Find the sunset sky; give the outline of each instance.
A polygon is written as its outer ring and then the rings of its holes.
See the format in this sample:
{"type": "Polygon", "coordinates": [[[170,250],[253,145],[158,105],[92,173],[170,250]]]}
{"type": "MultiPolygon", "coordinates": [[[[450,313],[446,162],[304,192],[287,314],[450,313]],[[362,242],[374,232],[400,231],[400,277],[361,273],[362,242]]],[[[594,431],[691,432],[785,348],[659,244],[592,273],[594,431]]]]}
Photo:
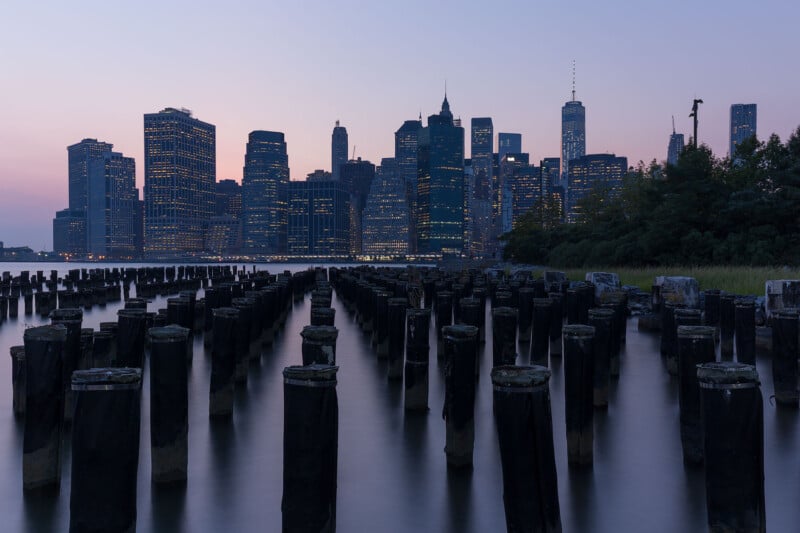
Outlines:
{"type": "Polygon", "coordinates": [[[732,103],[758,103],[758,133],[762,139],[775,131],[784,140],[800,123],[800,83],[796,38],[800,4],[791,0],[673,2],[576,1],[308,1],[76,2],[6,0],[0,7],[0,239],[6,246],[29,245],[35,249],[52,249],[52,221],[55,211],[67,207],[67,146],[87,137],[113,143],[116,150],[136,159],[138,187],[143,185],[143,114],[169,107],[189,107],[197,118],[217,125],[217,179],[232,178],[240,182],[247,134],[255,128],[285,132],[292,179],[302,179],[317,167],[329,170],[331,131],[337,118],[348,129],[351,153],[376,162],[393,155],[393,132],[406,120],[438,112],[446,81],[451,110],[468,127],[472,116],[491,116],[497,131],[523,133],[523,148],[534,161],[560,153],[560,107],[570,98],[573,58],[577,65],[577,97],[586,105],[587,153],[611,152],[637,160],[665,159],[672,114],[679,132],[690,135],[692,98],[702,97],[699,138],[721,156],[727,152],[729,108],[732,103]]]}

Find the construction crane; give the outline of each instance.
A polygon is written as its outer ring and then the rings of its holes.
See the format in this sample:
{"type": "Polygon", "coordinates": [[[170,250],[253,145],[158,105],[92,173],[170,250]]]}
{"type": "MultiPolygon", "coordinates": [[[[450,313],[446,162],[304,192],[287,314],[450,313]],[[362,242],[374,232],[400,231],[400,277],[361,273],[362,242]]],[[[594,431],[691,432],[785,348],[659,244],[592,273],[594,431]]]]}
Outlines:
{"type": "Polygon", "coordinates": [[[688,116],[693,119],[694,134],[693,137],[693,145],[696,150],[697,146],[698,115],[699,105],[700,104],[704,103],[702,99],[693,99],[692,113],[688,116]]]}

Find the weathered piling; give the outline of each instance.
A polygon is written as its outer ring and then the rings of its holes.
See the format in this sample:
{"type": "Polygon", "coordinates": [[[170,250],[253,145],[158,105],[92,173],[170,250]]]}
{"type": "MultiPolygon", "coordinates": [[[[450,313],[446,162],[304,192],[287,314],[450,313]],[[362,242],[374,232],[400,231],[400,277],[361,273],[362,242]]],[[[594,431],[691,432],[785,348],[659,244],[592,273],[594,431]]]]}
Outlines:
{"type": "Polygon", "coordinates": [[[137,476],[139,452],[141,373],[140,368],[107,368],[76,371],[72,377],[72,387],[76,397],[75,414],[72,435],[72,459],[70,505],[70,532],[92,532],[127,533],[136,531],[137,500],[137,476]]]}
{"type": "Polygon", "coordinates": [[[706,484],[706,495],[709,530],[714,533],[739,532],[765,532],[764,458],[763,405],[758,374],[754,366],[728,361],[704,364],[697,369],[701,391],[704,426],[704,449],[706,484]]]}
{"type": "Polygon", "coordinates": [[[405,394],[404,399],[405,409],[415,411],[428,411],[429,359],[429,349],[430,309],[408,309],[406,321],[406,355],[404,379],[405,394]]]}
{"type": "Polygon", "coordinates": [[[92,350],[90,364],[89,368],[104,368],[113,366],[113,354],[116,350],[115,345],[115,336],[111,331],[105,330],[93,331],[92,350]]]}
{"type": "Polygon", "coordinates": [[[720,333],[720,355],[722,360],[729,360],[733,359],[734,347],[735,321],[735,296],[730,294],[722,294],[720,297],[720,319],[719,323],[720,333]]]}
{"type": "Polygon", "coordinates": [[[236,355],[235,378],[235,383],[246,383],[248,376],[248,363],[251,356],[251,342],[250,342],[253,317],[252,308],[252,300],[245,298],[238,297],[232,299],[232,307],[239,310],[239,316],[236,322],[237,329],[236,334],[236,355]]]}
{"type": "Polygon", "coordinates": [[[24,316],[31,316],[33,313],[33,292],[27,292],[23,294],[24,304],[24,316]]]}
{"type": "Polygon", "coordinates": [[[497,307],[492,310],[493,346],[493,366],[514,365],[516,361],[517,351],[517,343],[516,334],[517,330],[518,310],[510,307],[497,307]]]}
{"type": "Polygon", "coordinates": [[[118,311],[117,351],[115,365],[116,367],[139,368],[143,367],[144,348],[146,329],[146,311],[139,309],[123,309],[118,311]]]}
{"type": "Polygon", "coordinates": [[[389,298],[388,303],[388,351],[387,356],[388,360],[387,375],[388,379],[402,379],[403,375],[404,365],[405,317],[406,319],[407,300],[404,298],[389,298]]]}
{"type": "Polygon", "coordinates": [[[587,325],[573,324],[564,327],[564,367],[565,415],[567,436],[568,462],[572,465],[590,465],[593,461],[593,439],[594,341],[595,331],[593,327],[587,325]]]}
{"type": "Polygon", "coordinates": [[[92,361],[93,347],[93,342],[94,330],[91,328],[82,328],[80,338],[80,353],[76,368],[82,370],[88,369],[93,367],[92,361]]]}
{"type": "Polygon", "coordinates": [[[753,300],[738,299],[735,303],[735,338],[736,358],[738,362],[746,364],[755,365],[756,354],[755,353],[755,340],[756,336],[755,325],[755,308],[753,300]]]}
{"type": "Polygon", "coordinates": [[[675,309],[683,306],[679,304],[669,301],[664,301],[661,308],[661,331],[660,348],[661,354],[665,357],[667,369],[670,375],[677,376],[677,342],[675,320],[675,309]]]}
{"type": "Polygon", "coordinates": [[[720,322],[720,316],[721,294],[719,290],[713,289],[704,290],[704,325],[717,328],[720,322]]]}
{"type": "Polygon", "coordinates": [[[338,329],[333,326],[305,326],[302,330],[300,334],[302,338],[302,362],[304,366],[315,365],[330,365],[332,366],[336,364],[336,343],[338,335],[338,329]]]}
{"type": "Polygon", "coordinates": [[[775,395],[775,399],[778,405],[796,407],[800,397],[798,393],[798,366],[797,362],[798,356],[798,311],[794,309],[785,309],[772,314],[772,370],[775,395]]]}
{"type": "Polygon", "coordinates": [[[610,379],[610,371],[613,328],[615,317],[614,310],[602,307],[589,309],[589,325],[595,329],[594,344],[593,389],[593,407],[598,408],[604,408],[608,406],[608,394],[610,379]]]}
{"type": "Polygon", "coordinates": [[[508,532],[534,532],[553,533],[561,531],[561,526],[549,390],[550,370],[539,366],[520,367],[512,366],[502,366],[492,369],[494,410],[499,442],[503,476],[503,498],[508,532]]]}
{"type": "Polygon", "coordinates": [[[561,356],[562,352],[562,333],[564,308],[563,307],[563,294],[554,292],[547,295],[551,300],[551,313],[549,337],[549,351],[551,356],[561,356]]]}
{"type": "Polygon", "coordinates": [[[461,311],[460,316],[461,323],[474,326],[479,329],[479,342],[485,342],[485,330],[481,326],[481,315],[485,312],[485,308],[481,307],[481,301],[476,298],[461,298],[460,303],[460,307],[461,311]]]}
{"type": "Polygon", "coordinates": [[[209,347],[213,345],[213,323],[214,319],[213,310],[217,308],[222,307],[221,302],[222,298],[220,290],[216,288],[207,288],[204,292],[203,325],[203,336],[204,346],[209,347]]]}
{"type": "Polygon", "coordinates": [[[234,389],[234,378],[237,356],[237,323],[240,313],[239,309],[228,307],[218,307],[213,310],[213,327],[212,364],[210,380],[209,413],[210,417],[224,417],[231,416],[233,411],[234,389]]]}
{"type": "Polygon", "coordinates": [[[338,403],[336,389],[337,366],[313,365],[308,366],[292,366],[284,368],[283,493],[281,506],[282,516],[282,528],[284,532],[334,533],[336,529],[336,502],[338,447],[338,403]]]}
{"type": "Polygon", "coordinates": [[[12,405],[13,413],[17,416],[24,415],[25,411],[26,389],[26,375],[25,346],[10,346],[10,352],[12,363],[12,405]]]}
{"type": "Polygon", "coordinates": [[[152,328],[147,332],[151,342],[150,363],[150,401],[151,465],[152,482],[159,483],[181,482],[187,480],[188,445],[188,363],[185,355],[190,331],[186,328],[174,324],[159,328],[152,328]]]}
{"type": "Polygon", "coordinates": [[[67,338],[67,328],[62,325],[52,325],[27,329],[24,333],[26,388],[25,411],[25,424],[23,442],[23,489],[32,490],[49,486],[58,486],[60,482],[60,448],[64,409],[63,405],[64,399],[63,364],[62,354],[67,338]]]}
{"type": "Polygon", "coordinates": [[[388,301],[392,294],[387,291],[377,291],[375,298],[375,303],[376,309],[374,333],[374,343],[376,347],[376,354],[378,358],[384,358],[388,357],[389,345],[389,332],[388,309],[388,301]]]}
{"type": "Polygon", "coordinates": [[[54,309],[50,314],[51,323],[55,325],[64,325],[67,331],[67,336],[62,353],[63,364],[62,379],[65,392],[64,399],[64,413],[65,421],[71,421],[73,409],[73,397],[71,389],[71,378],[72,372],[78,368],[78,363],[81,352],[80,340],[83,315],[82,310],[73,308],[67,309],[54,309]]]}
{"type": "MultiPolygon", "coordinates": [[[[313,326],[335,326],[335,309],[328,307],[312,307],[310,311],[310,324],[313,326]]],[[[377,329],[378,328],[373,328],[373,335],[377,329]]],[[[377,315],[376,317],[376,323],[377,321],[377,315]]]]}
{"type": "Polygon", "coordinates": [[[443,328],[452,324],[452,293],[445,291],[436,293],[436,317],[437,339],[437,358],[443,358],[445,354],[443,328]]]}
{"type": "Polygon", "coordinates": [[[478,347],[478,330],[475,326],[462,325],[444,326],[445,356],[445,400],[443,410],[443,417],[446,422],[446,442],[445,449],[448,467],[462,467],[471,466],[473,461],[474,439],[475,369],[478,347]]]}
{"type": "Polygon", "coordinates": [[[667,360],[669,374],[678,377],[680,372],[679,367],[679,348],[677,334],[677,329],[681,326],[700,326],[702,322],[701,314],[701,310],[682,307],[677,307],[673,309],[673,327],[675,331],[675,335],[673,349],[667,360]]]}
{"type": "Polygon", "coordinates": [[[19,307],[19,296],[13,294],[8,296],[8,315],[10,319],[15,319],[18,317],[19,307]]]}
{"type": "Polygon", "coordinates": [[[710,326],[697,326],[679,325],[677,329],[679,364],[679,392],[680,430],[684,462],[688,464],[701,464],[703,460],[703,425],[700,398],[700,391],[697,375],[698,365],[715,362],[715,328],[710,326]]]}
{"type": "Polygon", "coordinates": [[[193,358],[193,333],[194,319],[192,303],[188,297],[181,296],[181,297],[167,299],[167,311],[166,318],[167,324],[172,324],[180,326],[189,330],[189,338],[186,344],[186,351],[185,356],[190,362],[193,358]]]}
{"type": "Polygon", "coordinates": [[[552,300],[548,298],[535,298],[533,301],[533,314],[532,337],[530,349],[530,363],[544,366],[548,366],[548,356],[550,332],[550,323],[552,319],[552,300]]]}

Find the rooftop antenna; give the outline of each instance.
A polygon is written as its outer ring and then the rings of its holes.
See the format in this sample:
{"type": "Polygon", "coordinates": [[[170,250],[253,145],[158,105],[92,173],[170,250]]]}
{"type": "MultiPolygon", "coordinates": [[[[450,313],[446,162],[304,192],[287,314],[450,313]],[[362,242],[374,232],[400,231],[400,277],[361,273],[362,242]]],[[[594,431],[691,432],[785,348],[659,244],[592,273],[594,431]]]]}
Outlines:
{"type": "Polygon", "coordinates": [[[356,145],[354,145],[353,148],[352,156],[352,160],[355,160],[356,145]]]}
{"type": "Polygon", "coordinates": [[[340,125],[340,121],[337,119],[335,123],[335,126],[338,128],[340,125]]]}
{"type": "Polygon", "coordinates": [[[572,100],[574,103],[575,99],[575,95],[576,91],[575,87],[576,83],[575,77],[576,79],[576,73],[575,60],[573,60],[572,69],[572,100]]]}
{"type": "Polygon", "coordinates": [[[675,126],[674,114],[673,116],[672,114],[672,119],[673,135],[676,133],[675,126]]]}

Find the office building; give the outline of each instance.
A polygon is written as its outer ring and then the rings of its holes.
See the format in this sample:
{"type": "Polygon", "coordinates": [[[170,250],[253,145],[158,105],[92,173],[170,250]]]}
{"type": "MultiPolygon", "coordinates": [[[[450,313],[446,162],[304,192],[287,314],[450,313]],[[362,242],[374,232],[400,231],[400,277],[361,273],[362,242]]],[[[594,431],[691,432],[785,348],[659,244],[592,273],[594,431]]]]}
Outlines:
{"type": "Polygon", "coordinates": [[[68,208],[57,212],[53,222],[53,249],[55,253],[64,256],[81,256],[86,253],[86,220],[84,212],[80,210],[73,210],[68,208]]]}
{"type": "Polygon", "coordinates": [[[493,175],[493,124],[491,118],[473,118],[471,122],[471,167],[472,171],[471,194],[468,193],[471,231],[469,233],[469,252],[472,257],[485,257],[489,255],[492,234],[491,229],[491,210],[493,175]]]}
{"type": "Polygon", "coordinates": [[[421,116],[419,120],[407,120],[395,133],[395,160],[399,174],[404,184],[410,216],[409,227],[409,238],[410,252],[415,252],[417,240],[416,235],[417,191],[418,167],[417,158],[419,133],[422,128],[421,116]]]}
{"type": "Polygon", "coordinates": [[[89,164],[88,181],[88,200],[86,212],[86,252],[95,259],[133,259],[136,255],[135,239],[136,229],[136,210],[138,206],[138,192],[135,186],[135,164],[134,159],[109,150],[105,152],[99,157],[93,158],[89,164]]]}
{"type": "Polygon", "coordinates": [[[350,237],[350,196],[345,186],[340,181],[293,181],[289,183],[288,232],[288,255],[319,257],[332,256],[345,257],[349,255],[350,237]]]}
{"type": "Polygon", "coordinates": [[[375,173],[375,165],[370,162],[360,158],[348,161],[340,167],[340,176],[339,181],[344,185],[350,196],[350,253],[354,255],[362,253],[362,220],[363,212],[375,173]]]}
{"type": "Polygon", "coordinates": [[[586,149],[585,109],[581,102],[575,100],[575,90],[573,85],[572,97],[571,101],[566,102],[562,108],[562,127],[561,160],[562,167],[561,172],[561,185],[567,184],[569,178],[570,170],[569,166],[571,161],[579,158],[585,155],[586,149]]]}
{"type": "Polygon", "coordinates": [[[338,119],[332,132],[331,151],[331,173],[334,180],[339,180],[340,176],[340,167],[348,161],[348,136],[346,128],[340,125],[338,119]]]}
{"type": "Polygon", "coordinates": [[[245,253],[252,255],[267,255],[282,254],[287,251],[287,227],[288,189],[290,177],[288,162],[287,147],[283,133],[257,130],[250,133],[246,151],[242,187],[242,245],[245,253]]]}
{"type": "Polygon", "coordinates": [[[428,117],[428,125],[420,130],[418,148],[418,166],[417,249],[419,253],[444,254],[461,254],[464,249],[464,134],[463,128],[455,125],[446,95],[440,113],[428,117]]]}
{"type": "Polygon", "coordinates": [[[215,126],[194,118],[189,110],[167,108],[159,112],[144,115],[145,186],[144,190],[145,212],[145,256],[152,258],[173,257],[201,252],[203,248],[205,227],[214,211],[214,191],[216,176],[215,126]]]}
{"type": "Polygon", "coordinates": [[[667,157],[667,163],[671,165],[677,165],[678,159],[684,148],[684,135],[676,133],[673,127],[673,132],[670,136],[667,157]]]}
{"type": "Polygon", "coordinates": [[[363,228],[362,253],[373,257],[386,258],[405,256],[409,251],[409,213],[405,190],[405,186],[398,167],[393,158],[384,158],[377,169],[363,213],[363,228]]]}
{"type": "Polygon", "coordinates": [[[730,110],[730,141],[729,154],[732,160],[735,160],[736,146],[752,136],[757,134],[757,104],[732,104],[730,110]]]}
{"type": "Polygon", "coordinates": [[[215,207],[214,216],[230,216],[237,219],[241,216],[242,210],[242,189],[239,183],[231,179],[225,179],[217,182],[215,189],[215,207]]]}
{"type": "Polygon", "coordinates": [[[623,185],[623,181],[627,171],[627,157],[617,157],[613,154],[589,154],[573,160],[569,163],[571,170],[567,194],[567,221],[572,223],[581,221],[582,210],[579,202],[593,191],[603,192],[605,198],[613,198],[618,195],[623,185]]]}
{"type": "Polygon", "coordinates": [[[521,153],[522,151],[521,134],[517,133],[502,133],[498,133],[498,161],[502,161],[503,157],[508,153],[521,153]]]}

